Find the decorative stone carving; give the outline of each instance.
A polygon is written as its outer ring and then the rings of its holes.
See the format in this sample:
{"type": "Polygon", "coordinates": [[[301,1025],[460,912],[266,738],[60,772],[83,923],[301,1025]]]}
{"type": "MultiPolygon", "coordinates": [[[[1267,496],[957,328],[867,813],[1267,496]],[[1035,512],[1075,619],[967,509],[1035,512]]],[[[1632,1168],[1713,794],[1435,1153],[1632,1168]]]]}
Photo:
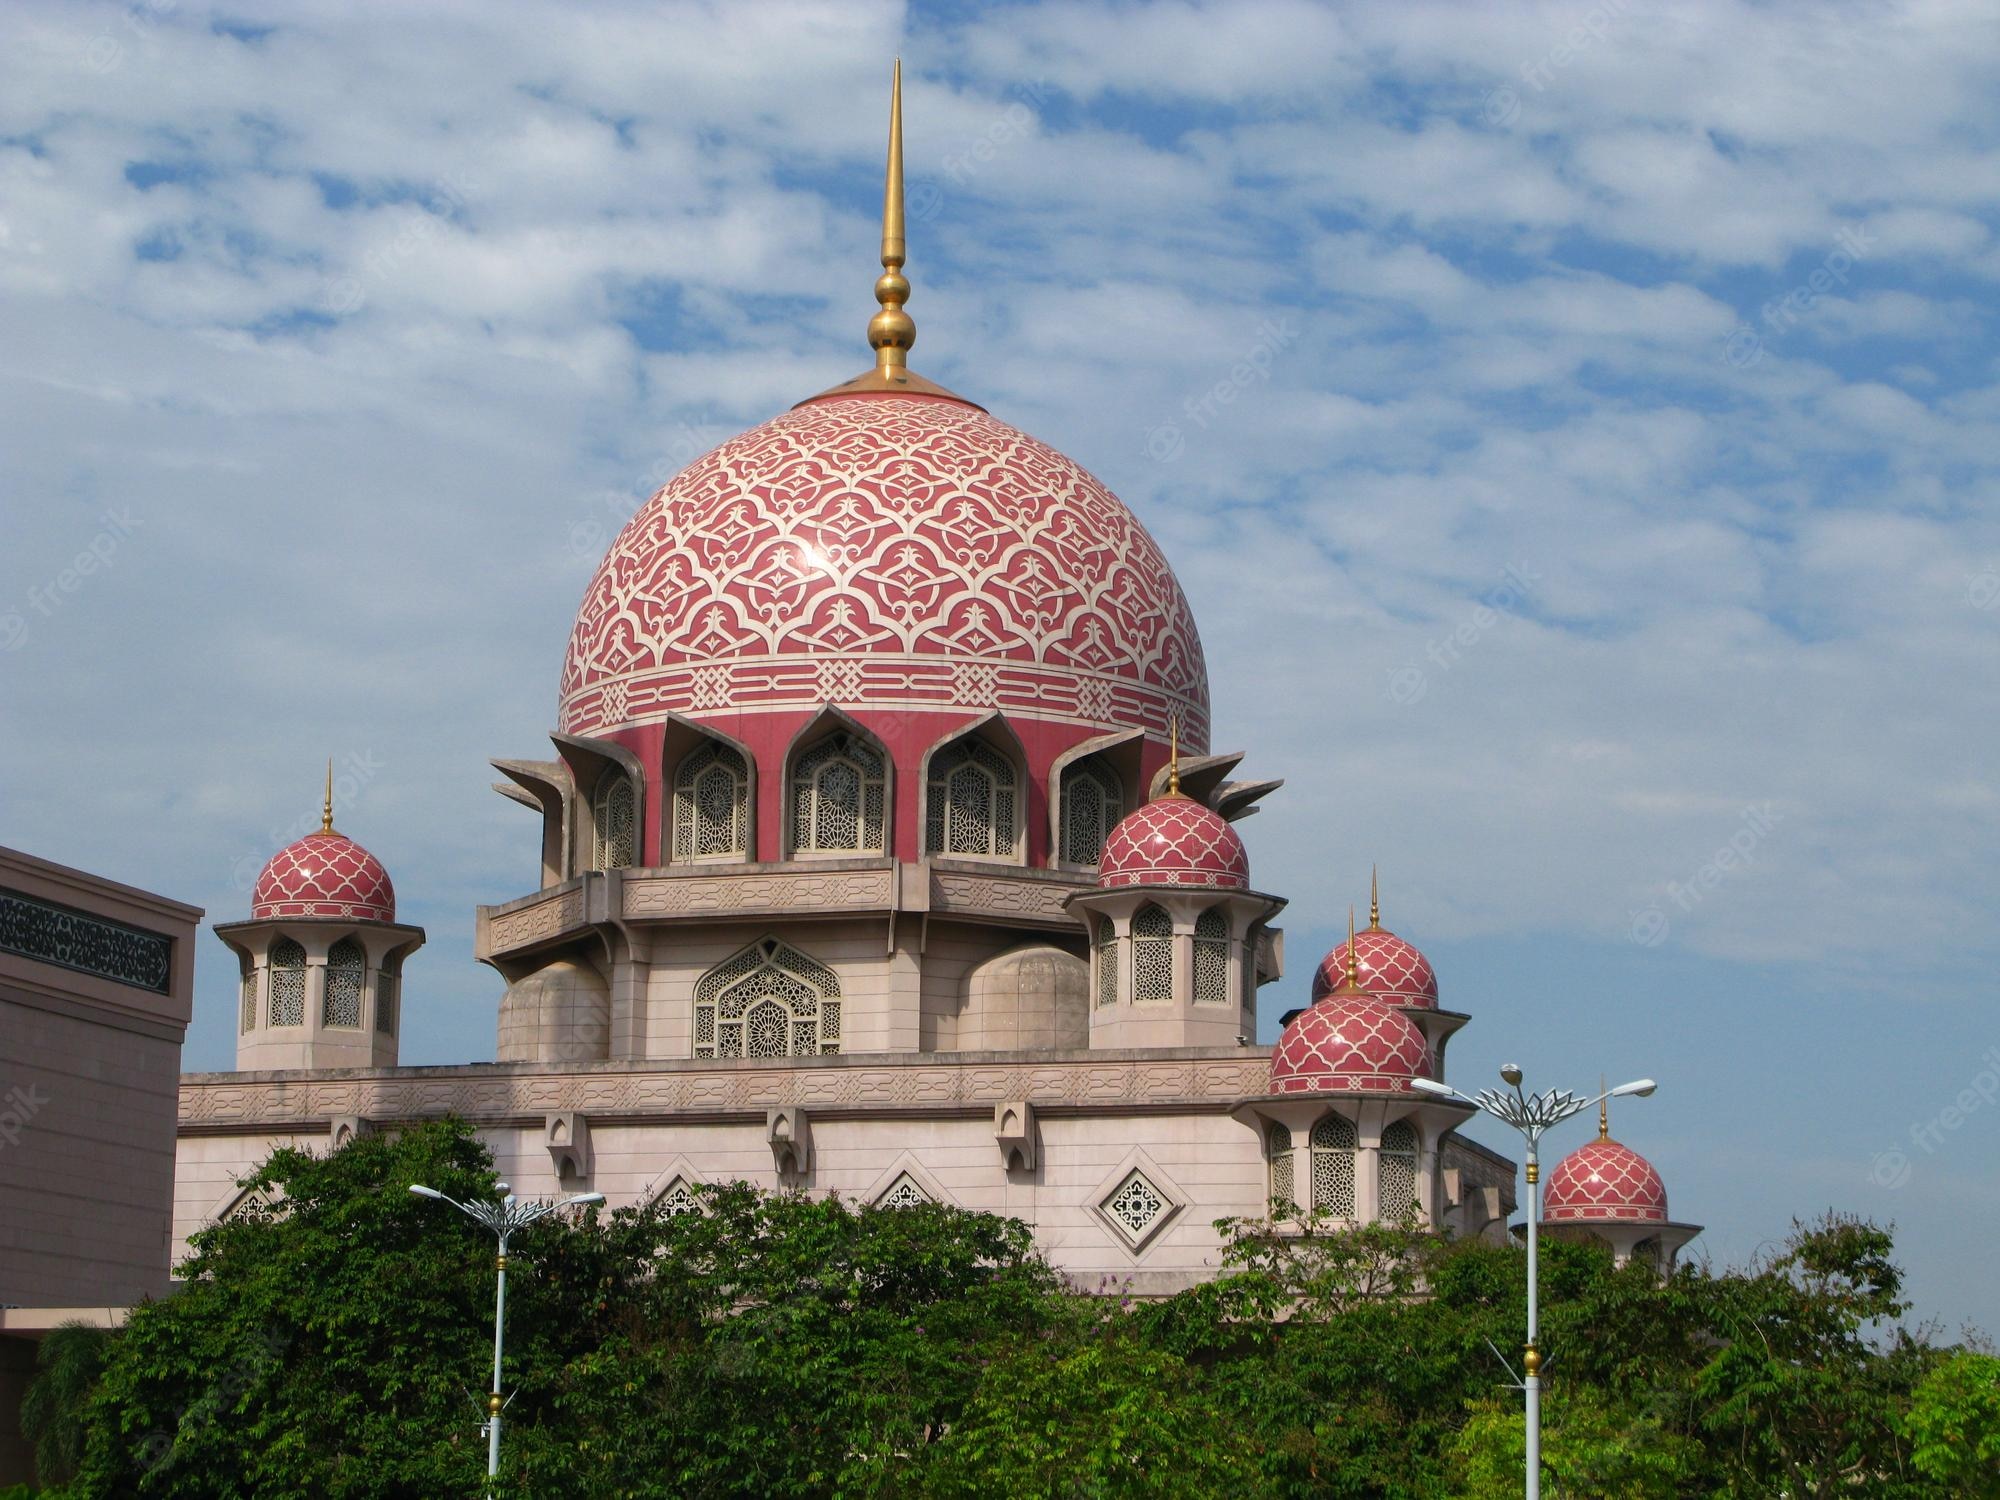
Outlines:
{"type": "Polygon", "coordinates": [[[794,1106],[768,1109],[766,1119],[767,1140],[772,1148],[777,1169],[782,1180],[803,1178],[810,1171],[812,1150],[810,1118],[805,1111],[794,1106]]]}
{"type": "Polygon", "coordinates": [[[585,897],[582,889],[571,889],[521,908],[491,916],[487,924],[487,944],[490,953],[498,954],[557,937],[584,926],[586,914],[585,897]]]}
{"type": "Polygon", "coordinates": [[[169,937],[77,911],[14,891],[0,890],[0,950],[158,994],[167,994],[171,975],[172,944],[169,937]]]}
{"type": "Polygon", "coordinates": [[[543,1142],[550,1155],[559,1183],[586,1182],[590,1177],[594,1166],[589,1117],[581,1112],[566,1111],[547,1115],[544,1120],[543,1142]]]}
{"type": "Polygon", "coordinates": [[[1000,1103],[995,1109],[995,1137],[1000,1150],[1003,1167],[1005,1171],[1033,1171],[1037,1158],[1037,1136],[1034,1105],[1025,1099],[1000,1103]]]}
{"type": "Polygon", "coordinates": [[[623,884],[622,909],[627,918],[668,917],[691,915],[783,913],[804,910],[872,910],[889,908],[894,902],[895,870],[884,868],[873,870],[820,872],[805,870],[718,876],[663,876],[627,878],[623,884]]]}
{"type": "Polygon", "coordinates": [[[1086,888],[1088,882],[1059,882],[1009,876],[1005,874],[981,875],[933,870],[931,878],[931,905],[934,912],[1012,919],[1035,919],[1051,921],[1065,927],[1076,926],[1075,919],[1066,912],[1064,903],[1075,890],[1086,888]]]}

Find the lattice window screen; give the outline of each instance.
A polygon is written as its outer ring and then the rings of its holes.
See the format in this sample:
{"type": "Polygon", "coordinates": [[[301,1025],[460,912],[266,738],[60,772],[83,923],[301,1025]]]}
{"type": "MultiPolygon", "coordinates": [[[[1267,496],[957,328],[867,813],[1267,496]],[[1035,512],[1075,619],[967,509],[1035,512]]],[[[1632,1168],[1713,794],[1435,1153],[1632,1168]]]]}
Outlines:
{"type": "Polygon", "coordinates": [[[305,1025],[306,952],[295,939],[280,939],[271,947],[269,962],[269,1023],[272,1027],[305,1025]]]}
{"type": "Polygon", "coordinates": [[[926,851],[930,853],[1010,856],[1015,852],[1018,774],[1012,761],[979,738],[967,736],[939,750],[931,757],[926,802],[926,851]]]}
{"type": "Polygon", "coordinates": [[[694,1056],[702,1058],[804,1056],[837,1053],[840,1049],[841,1008],[839,980],[832,970],[776,939],[765,939],[713,968],[696,985],[694,1056]]]}
{"type": "Polygon", "coordinates": [[[879,751],[855,735],[842,732],[820,743],[797,760],[792,777],[792,832],[795,851],[881,853],[886,846],[885,762],[879,751]]]}
{"type": "Polygon", "coordinates": [[[749,847],[748,769],[743,757],[732,747],[711,740],[683,759],[675,774],[673,858],[680,861],[747,855],[749,847]]]}
{"type": "Polygon", "coordinates": [[[257,1013],[257,978],[255,970],[246,958],[241,976],[240,993],[240,1030],[246,1034],[255,1028],[257,1013]]]}
{"type": "Polygon", "coordinates": [[[875,1206],[889,1208],[910,1207],[934,1202],[929,1194],[908,1172],[904,1172],[877,1198],[875,1206]]]}
{"type": "Polygon", "coordinates": [[[1334,1114],[1323,1118],[1314,1125],[1310,1138],[1310,1161],[1314,1207],[1350,1219],[1356,1215],[1356,1158],[1358,1135],[1354,1124],[1341,1115],[1334,1114]]]}
{"type": "Polygon", "coordinates": [[[619,772],[606,772],[600,780],[592,811],[594,830],[594,868],[601,870],[629,867],[637,861],[637,826],[636,793],[630,778],[619,772]]]}
{"type": "Polygon", "coordinates": [[[398,976],[385,970],[378,973],[375,986],[376,994],[375,1029],[380,1034],[394,1036],[396,1031],[396,1011],[398,995],[398,976]]]}
{"type": "Polygon", "coordinates": [[[1415,1129],[1406,1121],[1398,1121],[1386,1127],[1382,1134],[1378,1154],[1378,1200],[1380,1217],[1392,1220],[1409,1218],[1416,1212],[1418,1143],[1415,1129]]]}
{"type": "Polygon", "coordinates": [[[1138,1002],[1173,1000],[1173,932],[1171,919],[1161,907],[1149,905],[1138,912],[1131,921],[1134,976],[1134,997],[1138,1002]]]}
{"type": "Polygon", "coordinates": [[[1100,1007],[1116,1005],[1118,997],[1118,948],[1115,925],[1109,916],[1098,919],[1096,948],[1097,970],[1097,1002],[1100,1007]]]}
{"type": "Polygon", "coordinates": [[[360,944],[353,937],[345,937],[333,944],[328,953],[322,1012],[322,1026],[358,1028],[362,1025],[361,1008],[366,959],[360,944]]]}
{"type": "Polygon", "coordinates": [[[1093,865],[1098,863],[1106,837],[1123,815],[1123,797],[1117,775],[1099,756],[1090,756],[1066,769],[1061,788],[1061,816],[1060,859],[1072,865],[1093,865]]]}
{"type": "Polygon", "coordinates": [[[1269,1196],[1286,1205],[1296,1205],[1294,1176],[1293,1139],[1291,1132],[1285,1125],[1273,1123],[1268,1127],[1266,1135],[1266,1148],[1269,1165],[1269,1196]]]}
{"type": "Polygon", "coordinates": [[[1133,1169],[1103,1203],[1104,1210],[1135,1244],[1155,1223],[1170,1211],[1169,1200],[1137,1169],[1133,1169]]]}
{"type": "Polygon", "coordinates": [[[685,1178],[676,1175],[668,1185],[653,1199],[662,1214],[672,1217],[701,1213],[701,1203],[698,1195],[685,1178]]]}
{"type": "Polygon", "coordinates": [[[1228,922],[1220,909],[1211,908],[1200,913],[1196,921],[1193,948],[1193,999],[1196,1004],[1226,1005],[1228,1001],[1228,922]]]}

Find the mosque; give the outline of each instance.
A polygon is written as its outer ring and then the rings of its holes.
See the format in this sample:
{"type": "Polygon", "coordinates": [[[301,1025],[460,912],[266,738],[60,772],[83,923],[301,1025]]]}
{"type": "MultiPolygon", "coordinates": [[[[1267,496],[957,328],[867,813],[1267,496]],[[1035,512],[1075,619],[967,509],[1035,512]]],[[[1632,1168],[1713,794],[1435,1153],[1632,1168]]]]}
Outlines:
{"type": "MultiPolygon", "coordinates": [[[[909,369],[899,77],[892,103],[873,367],[722,444],[652,495],[617,537],[583,595],[562,667],[551,755],[492,762],[539,828],[537,888],[477,912],[476,957],[504,977],[495,1063],[399,1067],[406,970],[425,933],[399,921],[390,873],[335,824],[330,782],[323,826],[275,854],[256,881],[248,918],[215,927],[241,965],[237,1071],[183,1075],[179,1098],[174,1240],[241,1208],[240,1179],[280,1143],[326,1150],[360,1133],[451,1112],[475,1125],[518,1195],[597,1190],[612,1203],[697,1212],[700,1185],[739,1179],[888,1206],[937,1201],[1021,1218],[1058,1270],[1164,1296],[1218,1270],[1218,1219],[1310,1207],[1356,1223],[1408,1218],[1462,1236],[1504,1237],[1516,1207],[1514,1163],[1458,1133],[1472,1107],[1410,1087],[1443,1076],[1449,1041],[1470,1017],[1442,1007],[1438,977],[1419,949],[1371,919],[1318,965],[1309,1006],[1289,1016],[1275,1049],[1255,1044],[1257,992],[1283,974],[1282,898],[1257,888],[1237,825],[1282,783],[1237,777],[1242,753],[1212,751],[1207,669],[1195,621],[1168,561],[1132,512],[1080,465],[909,369]]],[[[1698,1228],[1670,1221],[1660,1174],[1605,1131],[1550,1172],[1544,1222],[1665,1266],[1698,1228]]]]}

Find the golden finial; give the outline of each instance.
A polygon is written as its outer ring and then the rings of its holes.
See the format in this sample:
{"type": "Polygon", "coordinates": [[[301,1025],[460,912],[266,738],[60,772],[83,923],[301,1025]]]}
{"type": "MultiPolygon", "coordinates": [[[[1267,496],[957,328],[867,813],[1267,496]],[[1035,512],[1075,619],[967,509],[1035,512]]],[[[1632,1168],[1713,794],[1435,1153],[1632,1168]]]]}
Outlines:
{"type": "Polygon", "coordinates": [[[1360,991],[1359,979],[1354,907],[1350,905],[1349,936],[1347,947],[1346,971],[1343,990],[1360,991]]]}
{"type": "Polygon", "coordinates": [[[1177,797],[1181,795],[1178,761],[1178,747],[1180,723],[1180,712],[1176,711],[1170,715],[1169,731],[1170,745],[1168,796],[1177,797]]]}
{"type": "Polygon", "coordinates": [[[1600,1130],[1599,1141],[1606,1141],[1610,1140],[1608,1125],[1608,1103],[1609,1095],[1606,1089],[1606,1076],[1600,1074],[1600,1130]]]}
{"type": "Polygon", "coordinates": [[[1370,907],[1371,913],[1369,930],[1381,930],[1378,879],[1376,866],[1371,865],[1371,896],[1370,907]]]}
{"type": "Polygon", "coordinates": [[[325,834],[333,833],[333,762],[330,756],[327,766],[321,833],[325,834]]]}
{"type": "Polygon", "coordinates": [[[894,65],[880,260],[884,270],[874,289],[881,309],[868,324],[868,339],[877,356],[877,371],[885,373],[906,368],[908,353],[915,339],[914,322],[903,308],[911,287],[901,272],[906,260],[900,58],[894,65]]]}

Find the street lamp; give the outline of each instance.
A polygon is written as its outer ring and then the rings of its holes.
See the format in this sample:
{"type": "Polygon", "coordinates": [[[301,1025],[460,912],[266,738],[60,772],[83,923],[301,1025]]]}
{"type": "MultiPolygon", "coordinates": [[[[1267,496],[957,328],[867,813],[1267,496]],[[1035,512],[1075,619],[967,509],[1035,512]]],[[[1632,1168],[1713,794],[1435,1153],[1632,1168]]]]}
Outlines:
{"type": "Polygon", "coordinates": [[[1612,1097],[1651,1096],[1657,1086],[1653,1079],[1626,1082],[1589,1100],[1561,1088],[1529,1096],[1522,1091],[1523,1070],[1511,1062],[1500,1069],[1501,1076],[1512,1092],[1488,1088],[1469,1098],[1443,1082],[1420,1078],[1411,1080],[1411,1087],[1425,1094],[1470,1104],[1518,1130],[1526,1143],[1525,1177],[1531,1192],[1527,1242],[1527,1340],[1524,1354],[1526,1422],[1526,1497],[1540,1500],[1540,1352],[1538,1348],[1538,1230],[1540,1215],[1539,1146],[1542,1136],[1552,1127],[1612,1097]]]}
{"type": "Polygon", "coordinates": [[[420,1197],[447,1202],[496,1235],[498,1242],[492,1385],[487,1407],[489,1500],[491,1496],[491,1481],[498,1473],[502,1420],[502,1367],[508,1238],[513,1234],[552,1213],[572,1207],[601,1204],[605,1201],[602,1193],[584,1193],[559,1201],[518,1201],[505,1182],[495,1184],[503,1197],[499,1203],[461,1202],[425,1185],[411,1184],[409,1192],[420,1197]]]}

